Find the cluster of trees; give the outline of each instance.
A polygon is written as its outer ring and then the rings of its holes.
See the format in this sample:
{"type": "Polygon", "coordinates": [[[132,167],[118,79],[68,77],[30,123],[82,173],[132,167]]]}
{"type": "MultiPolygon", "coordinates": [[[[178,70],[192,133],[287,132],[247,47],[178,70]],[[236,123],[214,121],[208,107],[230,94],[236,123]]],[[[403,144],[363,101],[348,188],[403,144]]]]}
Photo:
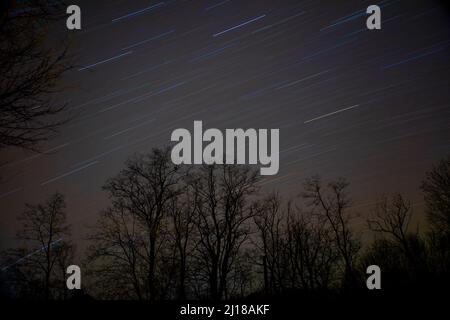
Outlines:
{"type": "MultiPolygon", "coordinates": [[[[247,166],[207,165],[194,168],[174,165],[171,161],[169,149],[154,149],[152,153],[131,158],[120,173],[107,181],[104,187],[110,198],[110,205],[101,212],[97,223],[91,228],[83,272],[83,284],[90,294],[100,298],[113,299],[159,300],[208,299],[218,300],[243,297],[251,295],[271,296],[293,291],[335,291],[365,287],[366,267],[373,264],[380,266],[383,276],[383,288],[401,288],[427,285],[432,288],[449,283],[450,242],[450,158],[444,159],[427,174],[422,186],[426,202],[428,227],[426,232],[411,227],[412,205],[399,194],[380,199],[366,221],[366,231],[374,235],[374,240],[363,246],[360,239],[362,230],[356,231],[347,182],[341,179],[324,184],[318,176],[305,180],[299,199],[284,201],[279,194],[261,195],[258,189],[258,174],[247,166]]],[[[43,205],[28,205],[22,216],[23,228],[17,235],[30,246],[6,252],[3,261],[2,278],[18,297],[38,296],[48,298],[68,298],[65,286],[65,269],[70,263],[74,250],[68,238],[69,227],[65,220],[63,195],[55,194],[43,205]]]]}
{"type": "Polygon", "coordinates": [[[104,188],[110,196],[111,206],[104,210],[92,233],[88,259],[91,272],[97,275],[95,287],[108,298],[165,299],[193,297],[209,297],[216,299],[228,297],[238,290],[235,285],[248,276],[244,261],[246,257],[242,253],[249,238],[254,210],[249,199],[256,191],[257,174],[246,167],[226,166],[204,166],[193,172],[171,163],[169,149],[155,150],[151,155],[132,158],[119,174],[107,182],[104,188]]]}
{"type": "Polygon", "coordinates": [[[202,166],[193,170],[174,165],[170,160],[170,151],[166,150],[153,150],[152,155],[132,158],[118,176],[109,180],[104,187],[111,199],[111,206],[104,210],[92,233],[87,262],[99,294],[107,298],[158,299],[208,298],[215,300],[244,296],[263,290],[269,295],[293,288],[312,289],[328,289],[344,281],[346,286],[356,286],[355,258],[359,248],[359,242],[350,227],[349,201],[345,192],[348,185],[344,180],[336,181],[323,188],[320,179],[312,178],[306,182],[303,196],[308,202],[307,209],[303,211],[291,204],[285,205],[279,195],[272,194],[263,199],[258,198],[258,175],[247,166],[216,165],[202,166]]]}

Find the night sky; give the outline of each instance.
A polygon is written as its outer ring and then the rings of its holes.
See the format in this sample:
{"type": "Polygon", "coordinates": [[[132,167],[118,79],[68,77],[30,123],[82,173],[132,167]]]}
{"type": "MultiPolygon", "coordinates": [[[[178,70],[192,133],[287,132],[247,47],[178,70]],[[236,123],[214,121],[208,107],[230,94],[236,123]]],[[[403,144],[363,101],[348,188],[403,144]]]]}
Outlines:
{"type": "MultiPolygon", "coordinates": [[[[424,206],[419,187],[425,172],[439,159],[450,153],[450,60],[450,24],[448,8],[438,1],[269,1],[255,0],[163,1],[71,1],[82,8],[82,31],[68,31],[63,20],[53,30],[52,38],[67,37],[76,66],[61,81],[61,91],[56,101],[68,103],[68,112],[74,119],[61,128],[60,134],[41,147],[45,154],[9,149],[1,153],[0,183],[0,249],[12,246],[17,228],[16,218],[23,209],[24,202],[38,203],[57,190],[66,195],[69,221],[72,225],[74,241],[82,247],[88,230],[108,201],[101,187],[108,178],[118,173],[127,158],[136,152],[148,152],[154,147],[169,145],[171,132],[178,127],[193,130],[193,120],[202,120],[204,128],[280,128],[280,172],[275,176],[265,176],[260,183],[263,191],[280,190],[284,197],[299,195],[303,179],[317,173],[328,180],[342,175],[349,180],[355,210],[363,216],[369,212],[375,200],[383,194],[400,192],[413,202],[415,215],[423,217],[424,206]],[[366,29],[366,9],[371,3],[381,6],[382,30],[366,29]]],[[[61,41],[53,40],[54,47],[61,46],[61,41]]]]}

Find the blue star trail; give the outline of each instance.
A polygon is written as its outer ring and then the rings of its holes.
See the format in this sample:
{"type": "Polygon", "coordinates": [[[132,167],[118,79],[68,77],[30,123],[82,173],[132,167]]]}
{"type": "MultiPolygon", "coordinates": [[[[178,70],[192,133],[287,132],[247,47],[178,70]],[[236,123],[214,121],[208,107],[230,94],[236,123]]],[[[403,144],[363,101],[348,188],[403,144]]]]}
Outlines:
{"type": "MultiPolygon", "coordinates": [[[[66,104],[70,121],[51,139],[43,143],[40,155],[19,149],[2,152],[0,162],[0,203],[3,215],[0,233],[4,248],[13,243],[17,227],[16,217],[23,209],[23,202],[38,203],[57,190],[67,195],[69,220],[73,225],[76,238],[84,238],[83,227],[94,222],[107,200],[101,188],[107,179],[120,171],[130,156],[170,144],[170,133],[176,128],[191,128],[194,120],[202,120],[205,126],[212,128],[280,128],[280,170],[277,176],[264,178],[258,183],[263,191],[279,190],[285,198],[298,195],[302,181],[315,173],[327,178],[342,176],[348,178],[354,203],[363,215],[368,214],[368,203],[381,194],[400,191],[415,204],[423,201],[419,186],[424,173],[435,162],[450,152],[450,59],[450,21],[448,11],[440,1],[374,1],[382,10],[382,30],[367,30],[366,23],[368,2],[358,0],[332,1],[249,0],[245,1],[204,0],[192,1],[152,1],[144,0],[114,1],[106,5],[96,1],[76,1],[82,9],[82,30],[70,33],[63,26],[50,32],[60,35],[67,33],[69,47],[76,67],[65,75],[56,101],[66,104]]],[[[418,215],[424,216],[423,207],[418,206],[418,215]]]]}

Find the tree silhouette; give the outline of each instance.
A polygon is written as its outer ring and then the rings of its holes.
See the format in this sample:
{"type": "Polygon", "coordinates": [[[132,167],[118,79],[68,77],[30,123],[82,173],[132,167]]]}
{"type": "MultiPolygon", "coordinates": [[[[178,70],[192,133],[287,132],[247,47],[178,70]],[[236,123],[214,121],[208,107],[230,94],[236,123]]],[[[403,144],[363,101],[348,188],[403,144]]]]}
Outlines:
{"type": "Polygon", "coordinates": [[[65,106],[56,104],[52,100],[52,94],[57,91],[57,82],[70,67],[67,58],[66,49],[57,52],[53,46],[46,43],[48,39],[48,26],[60,17],[62,5],[54,1],[41,0],[27,1],[3,1],[0,16],[0,83],[0,148],[12,146],[36,150],[36,143],[45,140],[65,121],[59,115],[65,106]]]}
{"type": "Polygon", "coordinates": [[[329,225],[321,222],[321,218],[296,208],[289,202],[284,209],[281,197],[277,194],[271,194],[262,201],[258,201],[255,205],[256,214],[254,219],[258,230],[259,239],[256,243],[257,248],[261,251],[265,294],[280,293],[288,289],[315,290],[321,290],[329,288],[335,280],[337,271],[336,266],[340,258],[340,254],[334,242],[334,234],[329,225]]]}
{"type": "Polygon", "coordinates": [[[423,182],[421,187],[424,193],[424,196],[427,207],[427,213],[430,224],[435,231],[441,233],[448,233],[450,230],[450,157],[447,157],[439,162],[436,166],[433,167],[431,171],[427,172],[425,180],[423,182]]]}
{"type": "Polygon", "coordinates": [[[305,200],[309,201],[308,206],[311,210],[311,214],[315,215],[320,218],[320,222],[329,225],[333,233],[334,242],[338,249],[344,264],[344,286],[354,287],[356,281],[355,277],[354,262],[356,256],[360,248],[360,244],[350,226],[350,221],[352,217],[349,212],[350,202],[346,190],[348,186],[348,182],[344,179],[340,179],[328,183],[327,188],[324,188],[319,177],[315,176],[306,180],[304,187],[304,191],[302,195],[305,200]]]}
{"type": "Polygon", "coordinates": [[[287,226],[287,234],[289,235],[287,243],[289,262],[290,260],[292,278],[289,280],[292,286],[306,290],[322,290],[329,289],[333,284],[337,277],[337,267],[340,257],[340,253],[334,239],[334,234],[333,230],[329,225],[321,223],[319,219],[306,213],[300,213],[295,217],[289,218],[287,226]]]}
{"type": "Polygon", "coordinates": [[[169,205],[169,221],[167,231],[169,235],[169,239],[173,240],[174,245],[176,252],[173,256],[173,260],[177,270],[178,276],[178,281],[177,298],[181,300],[186,299],[186,283],[188,276],[190,265],[190,257],[193,253],[197,244],[197,235],[195,221],[197,206],[197,194],[192,192],[188,188],[184,188],[182,196],[172,198],[169,205]]]}
{"type": "Polygon", "coordinates": [[[391,203],[387,197],[383,197],[376,205],[374,212],[374,218],[367,220],[369,229],[375,232],[384,233],[394,238],[402,247],[406,252],[408,249],[407,241],[406,237],[411,219],[411,204],[402,197],[401,194],[397,194],[392,197],[391,203]]]}
{"type": "Polygon", "coordinates": [[[195,224],[198,233],[197,258],[196,262],[199,269],[199,274],[205,276],[210,299],[217,300],[228,297],[229,290],[228,286],[229,276],[233,270],[233,267],[239,256],[241,247],[248,238],[250,231],[249,224],[253,214],[248,198],[256,192],[257,175],[255,171],[243,166],[213,165],[201,167],[189,182],[189,186],[197,197],[195,224]]]}
{"type": "Polygon", "coordinates": [[[443,159],[428,172],[421,186],[425,198],[427,217],[432,230],[428,233],[429,238],[430,254],[432,258],[432,265],[436,272],[441,277],[445,277],[446,283],[450,283],[450,277],[449,273],[450,267],[450,155],[443,159]]]}
{"type": "MultiPolygon", "coordinates": [[[[410,230],[410,223],[412,216],[411,204],[400,194],[394,194],[390,199],[386,196],[382,197],[377,203],[371,218],[367,219],[369,230],[381,235],[384,241],[378,241],[376,246],[371,247],[374,250],[380,250],[384,244],[384,250],[401,256],[399,264],[403,265],[404,270],[406,270],[412,280],[420,277],[421,273],[426,272],[427,268],[425,245],[419,234],[410,230]]],[[[378,265],[385,263],[388,258],[380,258],[378,265]]]]}
{"type": "MultiPolygon", "coordinates": [[[[104,188],[108,193],[112,202],[110,207],[103,211],[90,239],[94,242],[90,249],[90,262],[97,260],[107,282],[116,281],[123,284],[123,290],[127,291],[128,286],[125,282],[124,274],[129,278],[133,293],[127,293],[139,299],[155,299],[157,295],[157,281],[156,274],[158,251],[163,243],[164,227],[163,223],[173,198],[179,194],[178,183],[181,178],[179,167],[172,164],[169,149],[154,149],[151,154],[136,156],[128,161],[125,168],[115,177],[108,180],[104,188]]],[[[116,292],[110,292],[113,296],[116,292]]]]}
{"type": "Polygon", "coordinates": [[[22,292],[24,296],[28,296],[48,299],[65,297],[65,271],[70,262],[74,249],[68,238],[70,227],[66,222],[65,203],[63,194],[55,193],[43,204],[32,205],[26,203],[26,208],[18,219],[23,224],[17,235],[18,239],[24,243],[24,247],[6,252],[6,263],[2,270],[7,273],[16,290],[22,292]]]}
{"type": "Polygon", "coordinates": [[[102,291],[101,297],[128,299],[182,299],[206,298],[214,300],[240,298],[255,294],[274,297],[288,293],[310,293],[319,297],[346,289],[358,289],[364,286],[363,275],[368,265],[375,264],[382,267],[384,288],[422,288],[429,283],[446,283],[448,251],[436,239],[436,230],[426,237],[410,227],[412,213],[410,203],[400,194],[381,198],[375,206],[372,215],[367,220],[369,228],[375,235],[375,240],[361,249],[361,242],[352,227],[351,201],[347,192],[348,184],[343,178],[324,184],[317,175],[306,180],[300,197],[286,201],[276,192],[261,197],[257,186],[258,176],[248,166],[211,165],[199,166],[189,171],[171,163],[168,149],[155,149],[148,155],[136,156],[127,162],[125,169],[106,183],[105,187],[112,204],[102,212],[92,234],[88,267],[96,287],[102,291]]]}
{"type": "Polygon", "coordinates": [[[281,197],[277,194],[271,194],[261,201],[255,202],[252,209],[255,211],[254,221],[258,231],[257,233],[259,238],[256,244],[261,254],[263,271],[264,287],[265,294],[270,294],[275,293],[278,289],[282,289],[284,285],[284,280],[286,273],[285,257],[283,257],[283,249],[286,244],[286,240],[284,236],[285,226],[285,218],[282,211],[281,204],[281,197]]]}

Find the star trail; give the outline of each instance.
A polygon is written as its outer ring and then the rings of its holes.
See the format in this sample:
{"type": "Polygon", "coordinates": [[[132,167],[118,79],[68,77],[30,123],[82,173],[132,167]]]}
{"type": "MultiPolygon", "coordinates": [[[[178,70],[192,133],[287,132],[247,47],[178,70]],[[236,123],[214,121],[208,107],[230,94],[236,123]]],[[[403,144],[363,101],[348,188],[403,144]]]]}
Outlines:
{"type": "Polygon", "coordinates": [[[57,190],[67,196],[69,219],[73,226],[75,240],[81,242],[85,235],[85,227],[93,223],[107,200],[101,188],[107,179],[116,174],[131,155],[170,144],[170,133],[176,128],[191,128],[194,120],[200,120],[209,128],[280,128],[280,170],[277,176],[263,178],[259,184],[263,191],[280,190],[287,196],[297,196],[303,179],[317,173],[325,178],[348,177],[355,206],[363,215],[371,200],[382,194],[401,191],[416,205],[416,212],[423,212],[423,200],[418,189],[424,173],[436,161],[450,152],[449,70],[450,30],[448,8],[438,1],[309,1],[255,1],[221,0],[177,1],[120,0],[116,1],[72,1],[82,9],[82,30],[68,31],[63,22],[52,30],[52,38],[67,37],[76,66],[62,80],[58,101],[65,102],[71,119],[54,138],[42,146],[42,155],[18,149],[2,152],[0,166],[0,204],[2,211],[0,237],[1,245],[8,248],[14,241],[17,215],[22,211],[24,202],[38,203],[57,190]],[[366,29],[366,7],[371,4],[380,5],[382,13],[382,30],[366,29]]]}

